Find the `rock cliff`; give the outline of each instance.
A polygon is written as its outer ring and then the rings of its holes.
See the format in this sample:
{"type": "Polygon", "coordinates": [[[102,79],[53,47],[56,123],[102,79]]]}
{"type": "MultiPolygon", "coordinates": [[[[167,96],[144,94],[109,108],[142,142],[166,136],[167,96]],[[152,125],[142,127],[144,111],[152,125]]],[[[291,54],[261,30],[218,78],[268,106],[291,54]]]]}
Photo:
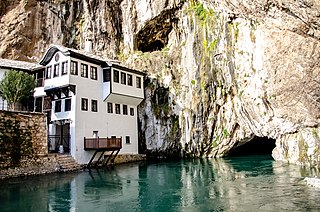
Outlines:
{"type": "Polygon", "coordinates": [[[221,0],[188,0],[72,0],[68,1],[60,0],[45,1],[27,0],[15,0],[0,2],[0,57],[37,61],[50,43],[57,43],[76,48],[83,48],[85,39],[92,39],[95,51],[121,61],[129,67],[145,71],[149,77],[146,81],[146,100],[140,108],[140,124],[145,142],[142,148],[170,155],[221,157],[227,155],[238,147],[258,137],[268,137],[276,140],[276,146],[272,154],[275,159],[303,165],[319,166],[320,156],[320,68],[319,64],[320,54],[320,3],[315,0],[221,0]]]}

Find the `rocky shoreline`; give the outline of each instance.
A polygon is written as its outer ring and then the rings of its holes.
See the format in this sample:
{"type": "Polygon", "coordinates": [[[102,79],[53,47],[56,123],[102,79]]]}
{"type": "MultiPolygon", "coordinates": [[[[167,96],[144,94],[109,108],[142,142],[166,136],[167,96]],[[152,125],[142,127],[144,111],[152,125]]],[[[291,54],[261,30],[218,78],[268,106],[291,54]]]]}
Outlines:
{"type": "MultiPolygon", "coordinates": [[[[36,175],[44,175],[54,173],[65,172],[80,171],[86,169],[86,164],[75,164],[77,163],[72,164],[62,165],[59,159],[59,154],[48,154],[50,155],[41,156],[31,159],[26,159],[21,161],[21,165],[18,167],[4,169],[0,170],[0,180],[12,178],[29,176],[36,175]]],[[[146,156],[141,154],[137,155],[130,155],[124,154],[126,155],[118,155],[114,161],[113,165],[119,164],[146,160],[146,156]]]]}

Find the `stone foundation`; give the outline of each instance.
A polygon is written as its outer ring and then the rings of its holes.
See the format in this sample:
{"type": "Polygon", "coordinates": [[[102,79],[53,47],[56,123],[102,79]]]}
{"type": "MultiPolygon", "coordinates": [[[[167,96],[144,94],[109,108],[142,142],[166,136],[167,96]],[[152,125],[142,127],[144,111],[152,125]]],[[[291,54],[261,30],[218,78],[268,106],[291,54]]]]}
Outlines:
{"type": "Polygon", "coordinates": [[[142,154],[138,154],[134,155],[130,154],[120,154],[122,155],[117,155],[117,156],[114,161],[114,164],[118,164],[132,162],[141,161],[146,160],[146,155],[142,154]]]}

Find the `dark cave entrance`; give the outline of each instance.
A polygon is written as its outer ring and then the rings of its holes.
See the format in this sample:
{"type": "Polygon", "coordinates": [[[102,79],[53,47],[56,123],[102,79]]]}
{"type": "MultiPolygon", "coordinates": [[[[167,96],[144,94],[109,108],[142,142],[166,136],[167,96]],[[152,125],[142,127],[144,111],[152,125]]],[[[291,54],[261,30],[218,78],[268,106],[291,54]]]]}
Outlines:
{"type": "Polygon", "coordinates": [[[276,146],[275,144],[276,140],[271,138],[263,137],[255,137],[255,138],[248,142],[240,146],[235,147],[231,149],[228,155],[229,156],[239,156],[258,155],[264,155],[268,154],[271,155],[272,151],[275,147],[276,146]]]}

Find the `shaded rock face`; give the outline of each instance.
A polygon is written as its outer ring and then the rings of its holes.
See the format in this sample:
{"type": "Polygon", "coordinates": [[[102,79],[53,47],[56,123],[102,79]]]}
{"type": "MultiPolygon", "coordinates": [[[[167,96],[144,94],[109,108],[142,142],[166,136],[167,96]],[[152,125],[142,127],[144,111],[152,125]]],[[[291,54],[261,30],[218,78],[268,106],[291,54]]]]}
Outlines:
{"type": "Polygon", "coordinates": [[[50,43],[57,43],[77,48],[83,48],[86,37],[92,39],[95,51],[120,60],[128,66],[148,73],[149,79],[145,82],[146,90],[146,99],[139,109],[139,118],[143,143],[141,149],[158,152],[168,155],[221,157],[227,155],[238,147],[258,137],[268,137],[276,140],[276,148],[272,151],[275,159],[306,165],[319,165],[320,80],[319,76],[320,12],[320,3],[315,0],[294,1],[286,0],[267,1],[263,0],[248,1],[244,0],[202,1],[162,0],[151,1],[141,0],[121,0],[105,1],[101,0],[45,1],[15,1],[10,3],[4,2],[0,4],[0,27],[1,31],[0,56],[8,58],[16,58],[26,60],[38,59],[50,43]]]}

